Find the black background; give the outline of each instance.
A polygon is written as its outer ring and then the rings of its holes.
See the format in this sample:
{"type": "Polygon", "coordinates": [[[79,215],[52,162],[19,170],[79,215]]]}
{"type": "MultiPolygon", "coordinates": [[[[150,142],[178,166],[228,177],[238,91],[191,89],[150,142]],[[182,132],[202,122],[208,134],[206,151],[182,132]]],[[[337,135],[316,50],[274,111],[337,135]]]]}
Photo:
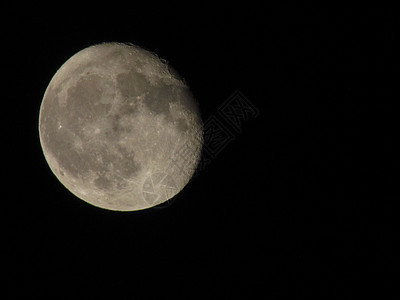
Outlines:
{"type": "Polygon", "coordinates": [[[394,288],[398,249],[397,212],[398,146],[397,81],[398,63],[396,43],[398,34],[390,8],[320,8],[290,5],[273,6],[214,5],[132,4],[112,3],[83,6],[69,2],[56,7],[34,4],[29,7],[5,2],[2,6],[2,84],[7,108],[3,112],[3,146],[5,150],[4,185],[6,272],[9,299],[36,295],[76,299],[95,299],[105,295],[117,299],[141,299],[157,295],[174,299],[209,298],[255,298],[260,291],[265,299],[282,299],[290,295],[302,300],[314,295],[339,299],[356,299],[361,292],[382,294],[394,288]],[[218,107],[237,89],[260,111],[259,117],[243,122],[242,131],[167,207],[127,213],[108,211],[90,205],[78,199],[62,186],[50,170],[41,151],[38,133],[39,108],[45,90],[55,72],[70,57],[83,48],[105,41],[130,42],[153,51],[171,63],[186,80],[200,103],[204,119],[215,114],[218,107]]]}

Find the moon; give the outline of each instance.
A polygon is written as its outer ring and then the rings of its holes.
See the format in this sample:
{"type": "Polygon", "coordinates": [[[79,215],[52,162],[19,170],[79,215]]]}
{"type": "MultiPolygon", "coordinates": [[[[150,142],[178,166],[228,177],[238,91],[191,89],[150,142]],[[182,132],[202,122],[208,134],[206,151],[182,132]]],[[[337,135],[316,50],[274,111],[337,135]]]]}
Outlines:
{"type": "Polygon", "coordinates": [[[79,198],[97,207],[118,211],[132,211],[146,209],[165,202],[180,192],[192,177],[200,159],[203,140],[203,125],[198,104],[186,83],[168,63],[153,53],[132,44],[112,42],[94,45],[82,50],[74,55],[64,63],[51,80],[46,90],[40,107],[39,118],[39,130],[40,142],[45,158],[53,173],[66,188],[79,198]]]}

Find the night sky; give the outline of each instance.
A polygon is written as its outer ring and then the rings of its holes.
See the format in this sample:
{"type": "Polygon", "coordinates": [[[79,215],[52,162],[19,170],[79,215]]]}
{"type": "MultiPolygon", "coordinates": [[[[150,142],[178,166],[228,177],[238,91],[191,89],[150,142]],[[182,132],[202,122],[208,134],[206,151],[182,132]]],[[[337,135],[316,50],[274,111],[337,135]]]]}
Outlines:
{"type": "Polygon", "coordinates": [[[394,274],[398,271],[398,185],[400,161],[398,157],[398,53],[396,44],[398,35],[391,9],[365,8],[321,8],[291,5],[250,7],[229,5],[223,6],[189,4],[185,7],[152,3],[141,6],[112,3],[84,7],[71,3],[54,7],[5,3],[1,5],[2,50],[1,62],[3,97],[6,107],[3,111],[3,147],[5,151],[3,202],[6,206],[4,223],[6,253],[3,257],[9,299],[44,297],[75,299],[96,299],[103,296],[113,299],[145,299],[158,296],[175,299],[211,298],[230,299],[254,299],[261,292],[264,299],[307,299],[312,296],[354,299],[362,293],[381,295],[395,288],[394,274]],[[208,144],[214,151],[185,189],[164,206],[136,212],[109,211],[89,205],[69,192],[52,173],[41,150],[38,129],[39,108],[46,88],[54,74],[65,61],[77,52],[93,44],[112,41],[129,42],[153,51],[166,60],[183,76],[200,104],[203,120],[209,125],[208,144]],[[236,127],[220,111],[239,99],[245,108],[235,107],[236,127]]]}

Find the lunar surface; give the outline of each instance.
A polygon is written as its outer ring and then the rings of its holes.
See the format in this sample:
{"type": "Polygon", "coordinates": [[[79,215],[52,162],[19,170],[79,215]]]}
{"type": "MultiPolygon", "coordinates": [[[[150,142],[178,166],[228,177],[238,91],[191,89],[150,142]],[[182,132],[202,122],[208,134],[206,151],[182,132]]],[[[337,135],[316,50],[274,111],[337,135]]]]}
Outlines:
{"type": "Polygon", "coordinates": [[[76,196],[92,205],[110,210],[125,211],[141,210],[163,203],[181,191],[193,175],[200,158],[203,137],[202,124],[198,105],[185,82],[171,67],[167,62],[153,53],[131,44],[115,43],[105,43],[85,48],[67,60],[55,74],[46,90],[40,109],[39,120],[40,141],[44,155],[52,171],[62,184],[76,196]]]}

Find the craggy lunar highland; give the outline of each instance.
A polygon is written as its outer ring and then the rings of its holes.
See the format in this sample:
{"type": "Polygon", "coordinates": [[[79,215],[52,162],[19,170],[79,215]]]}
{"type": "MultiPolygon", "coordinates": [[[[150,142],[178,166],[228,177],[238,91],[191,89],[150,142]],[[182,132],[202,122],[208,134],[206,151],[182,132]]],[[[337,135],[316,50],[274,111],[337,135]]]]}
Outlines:
{"type": "Polygon", "coordinates": [[[112,43],[105,43],[86,48],[73,56],[59,69],[52,79],[46,91],[40,108],[39,123],[40,142],[46,159],[52,171],[63,185],[79,198],[95,206],[111,210],[124,211],[140,210],[163,203],[181,191],[191,178],[200,159],[203,138],[202,123],[198,106],[187,85],[167,63],[156,55],[132,44],[112,43]]]}

